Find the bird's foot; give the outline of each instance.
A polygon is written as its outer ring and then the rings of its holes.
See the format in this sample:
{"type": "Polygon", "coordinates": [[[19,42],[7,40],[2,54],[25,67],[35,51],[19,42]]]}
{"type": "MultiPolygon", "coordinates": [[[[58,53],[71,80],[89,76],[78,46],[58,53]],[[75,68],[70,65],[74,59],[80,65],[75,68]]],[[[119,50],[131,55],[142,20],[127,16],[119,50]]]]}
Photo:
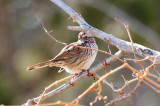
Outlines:
{"type": "Polygon", "coordinates": [[[75,86],[75,83],[70,82],[68,83],[72,86],[75,86]]]}
{"type": "Polygon", "coordinates": [[[78,74],[79,73],[75,73],[72,77],[73,78],[75,78],[78,74]]]}
{"type": "Polygon", "coordinates": [[[97,77],[95,73],[93,74],[90,73],[88,69],[87,71],[88,75],[86,76],[92,76],[94,80],[97,78],[97,77]]]}

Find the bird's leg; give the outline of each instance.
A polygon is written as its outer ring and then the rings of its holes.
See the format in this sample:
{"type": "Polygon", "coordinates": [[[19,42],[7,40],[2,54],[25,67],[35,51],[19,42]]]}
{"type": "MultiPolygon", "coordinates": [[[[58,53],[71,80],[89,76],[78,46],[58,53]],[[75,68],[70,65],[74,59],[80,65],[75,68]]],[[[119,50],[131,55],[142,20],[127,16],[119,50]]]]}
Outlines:
{"type": "Polygon", "coordinates": [[[75,85],[75,83],[73,83],[69,82],[70,85],[74,87],[75,85]]]}
{"type": "Polygon", "coordinates": [[[92,74],[89,72],[89,68],[87,71],[88,75],[86,76],[92,76],[94,79],[94,81],[96,77],[97,78],[96,74],[92,74]]]}
{"type": "Polygon", "coordinates": [[[92,76],[94,79],[95,81],[96,76],[95,78],[95,74],[91,74],[89,71],[89,68],[88,70],[84,70],[84,69],[79,73],[81,74],[86,71],[87,71],[88,75],[87,73],[87,76],[92,76]]]}
{"type": "Polygon", "coordinates": [[[75,73],[72,77],[73,78],[77,76],[78,74],[79,73],[75,73]]]}

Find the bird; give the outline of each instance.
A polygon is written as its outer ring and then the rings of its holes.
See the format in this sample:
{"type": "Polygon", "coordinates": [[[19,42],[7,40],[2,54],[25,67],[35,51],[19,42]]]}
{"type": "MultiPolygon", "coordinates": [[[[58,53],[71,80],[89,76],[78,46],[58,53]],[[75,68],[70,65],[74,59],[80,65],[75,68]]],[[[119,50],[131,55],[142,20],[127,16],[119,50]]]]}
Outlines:
{"type": "Polygon", "coordinates": [[[58,55],[54,58],[50,60],[33,65],[26,68],[27,71],[30,71],[38,69],[49,66],[50,67],[54,67],[52,66],[59,67],[65,69],[66,72],[70,74],[77,74],[86,70],[90,68],[90,67],[94,61],[96,57],[97,53],[97,51],[98,47],[94,38],[91,34],[83,32],[80,32],[78,35],[78,41],[76,42],[70,43],[70,44],[65,46],[58,55]],[[90,49],[83,49],[85,48],[84,47],[88,48],[92,48],[90,49]],[[82,46],[83,48],[81,48],[82,46]]]}

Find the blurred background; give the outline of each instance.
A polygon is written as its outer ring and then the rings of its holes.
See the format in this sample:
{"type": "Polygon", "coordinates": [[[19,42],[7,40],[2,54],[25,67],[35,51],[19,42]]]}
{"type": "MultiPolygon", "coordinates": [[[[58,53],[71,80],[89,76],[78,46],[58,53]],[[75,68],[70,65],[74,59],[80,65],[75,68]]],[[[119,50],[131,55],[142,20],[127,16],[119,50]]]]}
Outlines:
{"type": "MultiPolygon", "coordinates": [[[[45,68],[37,70],[32,72],[28,72],[25,70],[27,66],[44,61],[51,59],[58,54],[64,45],[59,44],[46,35],[40,24],[35,16],[36,13],[43,22],[44,22],[45,26],[49,31],[53,30],[52,34],[56,39],[66,43],[69,43],[77,41],[77,36],[78,32],[67,30],[67,26],[72,25],[76,25],[63,10],[48,0],[0,0],[0,104],[11,105],[18,105],[25,103],[27,100],[39,96],[43,92],[44,88],[51,84],[53,82],[69,75],[69,74],[65,72],[58,73],[59,68],[51,67],[53,68],[45,68]]],[[[86,21],[91,25],[105,32],[112,34],[117,37],[125,40],[129,41],[128,36],[124,27],[120,23],[115,21],[114,18],[118,18],[129,25],[132,37],[134,42],[138,43],[156,50],[160,51],[160,0],[64,0],[65,4],[66,3],[83,16],[86,21]]],[[[160,95],[144,84],[143,83],[135,95],[128,99],[118,102],[118,106],[130,106],[132,100],[133,106],[158,106],[160,103],[160,95]]],[[[59,100],[66,102],[70,102],[71,101],[80,94],[86,89],[94,82],[93,78],[86,78],[79,82],[75,87],[71,88],[60,94],[44,101],[43,103],[48,103],[55,102],[59,100]]],[[[132,74],[130,70],[125,69],[108,78],[107,80],[114,83],[115,86],[120,87],[124,84],[123,78],[120,75],[124,75],[127,80],[132,79],[132,74]]],[[[96,94],[93,92],[89,92],[80,102],[80,104],[85,105],[89,105],[90,102],[93,101],[96,94]]],[[[104,85],[102,95],[104,96],[108,96],[108,101],[112,99],[116,96],[108,86],[104,85]]],[[[108,51],[107,44],[103,41],[96,38],[97,43],[100,49],[108,51]]],[[[109,56],[107,56],[99,52],[94,65],[109,56]]],[[[116,61],[105,70],[108,71],[117,67],[123,63],[116,61]]],[[[112,53],[114,53],[118,50],[114,47],[110,46],[112,53]]],[[[138,69],[140,69],[139,65],[132,62],[128,62],[133,65],[138,69]]],[[[104,105],[103,101],[99,101],[94,105],[104,105]]],[[[100,76],[104,74],[104,69],[99,71],[100,76]]],[[[144,66],[150,65],[150,62],[143,62],[144,66]]],[[[132,54],[129,58],[133,58],[132,54]]],[[[135,82],[131,87],[134,86],[135,82]]]]}

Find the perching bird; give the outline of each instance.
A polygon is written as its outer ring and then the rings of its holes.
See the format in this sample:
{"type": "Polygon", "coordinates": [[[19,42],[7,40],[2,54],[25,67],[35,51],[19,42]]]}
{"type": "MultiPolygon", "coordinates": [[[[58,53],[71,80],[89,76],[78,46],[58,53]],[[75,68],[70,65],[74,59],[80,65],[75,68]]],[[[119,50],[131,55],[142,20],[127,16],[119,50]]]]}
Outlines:
{"type": "Polygon", "coordinates": [[[37,69],[39,69],[43,67],[49,66],[50,67],[54,66],[64,68],[66,71],[67,72],[71,74],[79,73],[83,71],[88,69],[94,61],[96,57],[98,51],[89,49],[85,49],[79,48],[81,47],[85,47],[89,48],[98,49],[98,47],[95,40],[93,36],[87,33],[81,32],[80,32],[78,36],[78,41],[70,44],[75,46],[65,46],[57,56],[51,60],[40,63],[27,67],[27,70],[30,71],[37,69]],[[76,46],[80,46],[80,47],[74,47],[76,46]]]}

